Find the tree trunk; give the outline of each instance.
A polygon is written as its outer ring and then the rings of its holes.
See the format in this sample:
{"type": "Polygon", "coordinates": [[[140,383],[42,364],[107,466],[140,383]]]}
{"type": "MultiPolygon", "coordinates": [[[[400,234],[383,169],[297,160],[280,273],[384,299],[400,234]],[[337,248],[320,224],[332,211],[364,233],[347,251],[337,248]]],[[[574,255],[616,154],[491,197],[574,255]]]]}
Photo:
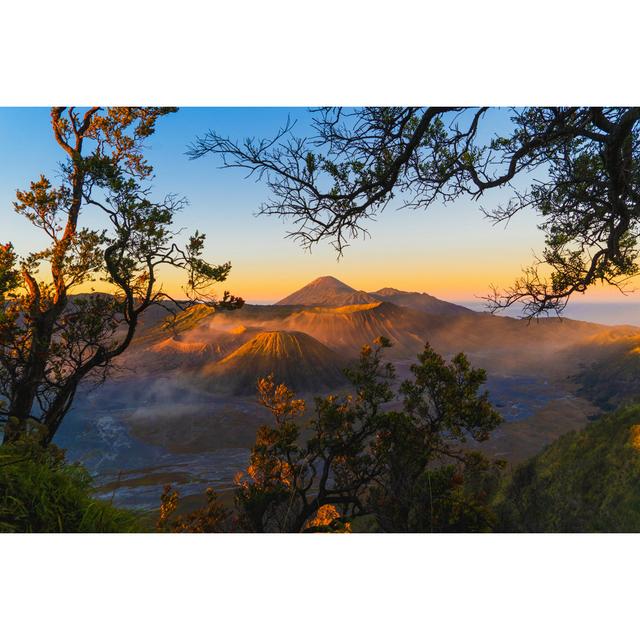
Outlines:
{"type": "Polygon", "coordinates": [[[37,391],[43,379],[51,343],[54,323],[57,316],[55,306],[45,312],[37,312],[31,322],[32,338],[27,363],[20,380],[15,386],[15,392],[9,403],[8,420],[5,428],[4,443],[15,442],[27,432],[28,422],[32,415],[32,409],[36,401],[37,391]]]}

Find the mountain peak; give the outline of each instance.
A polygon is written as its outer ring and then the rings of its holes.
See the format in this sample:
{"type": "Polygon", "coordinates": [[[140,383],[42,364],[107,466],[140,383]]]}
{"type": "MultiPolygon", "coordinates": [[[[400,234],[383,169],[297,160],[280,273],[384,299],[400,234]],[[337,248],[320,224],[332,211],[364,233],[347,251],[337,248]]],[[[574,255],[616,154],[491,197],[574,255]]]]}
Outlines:
{"type": "Polygon", "coordinates": [[[386,296],[392,296],[396,295],[410,293],[408,292],[402,291],[392,287],[385,287],[373,292],[372,296],[373,295],[386,296]]]}
{"type": "Polygon", "coordinates": [[[277,382],[283,382],[297,391],[336,388],[346,382],[340,368],[344,365],[342,359],[337,354],[313,337],[301,331],[263,331],[220,361],[206,366],[203,370],[206,379],[211,378],[213,386],[220,386],[240,395],[255,395],[257,379],[272,374],[277,382]]]}
{"type": "Polygon", "coordinates": [[[340,306],[372,303],[377,301],[374,297],[363,291],[358,291],[333,276],[321,276],[275,304],[282,305],[323,306],[340,306]]]}
{"type": "Polygon", "coordinates": [[[355,291],[353,288],[331,275],[324,275],[326,276],[321,276],[315,279],[306,286],[315,285],[320,285],[339,286],[350,290],[355,291]]]}
{"type": "Polygon", "coordinates": [[[259,355],[269,357],[273,357],[281,359],[289,359],[297,357],[302,353],[303,345],[318,342],[313,338],[304,333],[295,331],[272,330],[262,332],[247,342],[231,354],[222,360],[222,364],[229,362],[245,354],[259,355]]]}

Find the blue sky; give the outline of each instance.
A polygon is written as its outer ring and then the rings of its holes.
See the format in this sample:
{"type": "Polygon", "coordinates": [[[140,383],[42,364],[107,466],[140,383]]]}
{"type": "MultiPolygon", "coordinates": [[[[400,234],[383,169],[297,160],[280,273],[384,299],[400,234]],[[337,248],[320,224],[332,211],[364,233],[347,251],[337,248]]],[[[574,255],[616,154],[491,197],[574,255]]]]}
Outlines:
{"type": "MultiPolygon", "coordinates": [[[[155,135],[149,140],[148,158],[155,168],[157,193],[177,193],[186,197],[191,204],[179,215],[178,226],[207,233],[207,258],[214,262],[232,261],[233,269],[228,284],[231,291],[253,302],[267,302],[279,299],[318,276],[331,274],[359,289],[372,290],[387,286],[428,292],[445,299],[468,300],[486,293],[491,283],[507,287],[542,246],[542,234],[536,229],[537,219],[531,212],[522,214],[507,226],[495,226],[479,212],[480,205],[490,208],[509,197],[506,191],[494,191],[480,203],[462,199],[446,207],[438,204],[425,211],[387,209],[376,221],[369,224],[370,239],[353,243],[339,262],[331,246],[317,246],[310,255],[285,236],[288,227],[276,218],[252,215],[268,193],[264,185],[245,178],[241,170],[219,170],[219,160],[209,157],[194,161],[184,155],[189,143],[211,128],[232,138],[270,136],[291,117],[299,121],[297,132],[303,134],[310,118],[305,109],[283,108],[184,108],[160,121],[155,135]]],[[[0,241],[12,241],[20,253],[40,247],[41,235],[11,210],[16,188],[24,188],[42,173],[54,179],[61,154],[51,135],[48,108],[1,108],[0,119],[0,241]]],[[[615,292],[601,291],[589,295],[587,299],[613,299],[623,303],[626,299],[615,292]]],[[[506,111],[492,115],[491,127],[507,121],[506,111]]],[[[175,292],[179,288],[174,274],[166,274],[166,286],[175,292]]],[[[86,215],[84,224],[100,225],[98,213],[86,215]]]]}

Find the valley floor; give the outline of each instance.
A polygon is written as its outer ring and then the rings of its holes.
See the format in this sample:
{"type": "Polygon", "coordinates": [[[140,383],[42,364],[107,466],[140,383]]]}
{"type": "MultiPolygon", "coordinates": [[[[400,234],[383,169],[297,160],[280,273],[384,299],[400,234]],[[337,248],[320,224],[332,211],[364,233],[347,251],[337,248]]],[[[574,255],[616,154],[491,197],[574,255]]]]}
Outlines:
{"type": "MultiPolygon", "coordinates": [[[[184,496],[201,495],[209,485],[221,493],[232,488],[235,474],[246,467],[257,429],[269,417],[253,397],[218,396],[181,386],[174,380],[156,380],[150,381],[112,380],[81,398],[61,429],[57,443],[66,449],[69,460],[82,462],[93,475],[101,497],[113,500],[115,505],[145,509],[157,508],[164,485],[170,483],[184,496]]],[[[490,375],[487,386],[493,402],[505,420],[486,443],[476,446],[492,457],[514,464],[533,456],[564,433],[583,427],[599,410],[589,402],[576,396],[575,387],[566,381],[528,375],[490,375]]],[[[398,363],[399,373],[404,369],[402,363],[398,363]]]]}

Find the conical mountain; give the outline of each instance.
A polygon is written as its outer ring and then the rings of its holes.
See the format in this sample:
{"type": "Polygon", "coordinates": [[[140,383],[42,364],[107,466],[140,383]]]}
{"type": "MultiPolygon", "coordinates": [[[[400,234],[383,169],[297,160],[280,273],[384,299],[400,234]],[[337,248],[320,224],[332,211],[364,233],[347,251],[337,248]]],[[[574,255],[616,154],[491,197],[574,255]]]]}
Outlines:
{"type": "Polygon", "coordinates": [[[331,276],[323,276],[315,280],[276,303],[277,305],[302,306],[341,306],[373,303],[378,300],[364,291],[359,291],[331,276]]]}
{"type": "Polygon", "coordinates": [[[241,395],[255,395],[257,380],[272,373],[276,382],[284,383],[296,392],[335,389],[345,384],[345,378],[342,369],[344,362],[337,354],[314,338],[303,332],[265,331],[250,340],[220,361],[206,366],[202,372],[215,389],[241,395]]]}

